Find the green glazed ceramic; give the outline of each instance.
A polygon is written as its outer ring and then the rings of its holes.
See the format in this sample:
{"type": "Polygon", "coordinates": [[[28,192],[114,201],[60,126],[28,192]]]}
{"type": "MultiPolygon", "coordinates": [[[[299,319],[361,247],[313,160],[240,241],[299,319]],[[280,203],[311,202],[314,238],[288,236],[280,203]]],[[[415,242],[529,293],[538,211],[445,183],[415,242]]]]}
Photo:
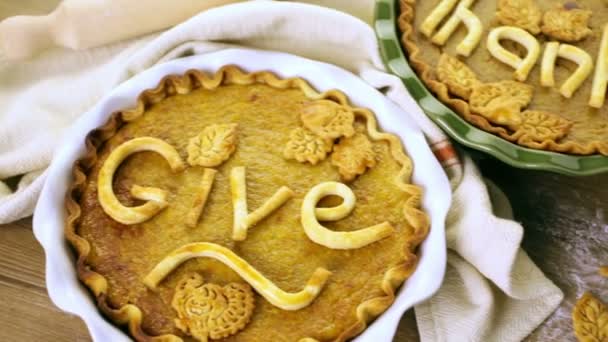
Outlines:
{"type": "Polygon", "coordinates": [[[387,69],[401,78],[404,84],[411,94],[428,116],[455,140],[464,145],[491,155],[512,166],[520,168],[550,171],[575,176],[590,175],[608,171],[608,157],[599,155],[585,156],[580,156],[530,149],[514,144],[494,135],[479,129],[468,123],[457,114],[434,97],[410,67],[405,56],[400,43],[400,35],[397,28],[398,0],[377,0],[375,11],[375,29],[383,59],[387,69]]]}

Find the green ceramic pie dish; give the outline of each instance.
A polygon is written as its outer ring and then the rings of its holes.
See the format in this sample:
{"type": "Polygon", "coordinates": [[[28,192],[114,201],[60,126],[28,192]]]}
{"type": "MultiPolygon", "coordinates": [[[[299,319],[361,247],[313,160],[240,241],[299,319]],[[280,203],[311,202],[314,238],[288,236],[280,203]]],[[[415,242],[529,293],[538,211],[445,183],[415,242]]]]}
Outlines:
{"type": "Polygon", "coordinates": [[[600,155],[584,156],[578,156],[532,149],[517,145],[477,128],[463,119],[457,114],[434,97],[410,67],[400,43],[400,35],[397,28],[398,6],[398,0],[377,0],[375,10],[375,29],[382,57],[388,70],[400,77],[408,90],[426,114],[452,138],[465,146],[487,153],[512,166],[519,168],[550,171],[568,175],[581,176],[608,172],[608,157],[600,155]]]}

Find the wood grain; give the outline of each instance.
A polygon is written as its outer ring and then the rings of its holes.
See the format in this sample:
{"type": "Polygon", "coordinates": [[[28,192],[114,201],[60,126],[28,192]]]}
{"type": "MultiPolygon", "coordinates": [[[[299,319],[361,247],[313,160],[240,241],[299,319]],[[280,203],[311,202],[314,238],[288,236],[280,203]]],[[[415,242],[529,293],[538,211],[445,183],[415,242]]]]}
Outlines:
{"type": "Polygon", "coordinates": [[[40,266],[44,264],[44,256],[41,252],[41,248],[36,241],[33,241],[33,236],[31,230],[31,224],[29,220],[22,220],[11,225],[0,231],[0,262],[0,279],[9,279],[24,286],[33,287],[44,290],[44,274],[40,266]]]}
{"type": "Polygon", "coordinates": [[[90,341],[90,337],[83,322],[77,317],[64,313],[54,306],[48,297],[45,285],[44,274],[44,252],[32,234],[30,218],[10,224],[0,226],[0,304],[0,341],[90,341]]]}

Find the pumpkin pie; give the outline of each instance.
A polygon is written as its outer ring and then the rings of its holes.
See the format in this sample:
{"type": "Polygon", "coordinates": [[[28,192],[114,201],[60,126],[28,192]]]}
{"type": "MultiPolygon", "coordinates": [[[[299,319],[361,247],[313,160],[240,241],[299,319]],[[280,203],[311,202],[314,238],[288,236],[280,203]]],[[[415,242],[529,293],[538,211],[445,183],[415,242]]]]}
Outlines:
{"type": "Polygon", "coordinates": [[[398,25],[402,33],[401,42],[407,53],[410,64],[426,85],[440,100],[473,125],[520,145],[532,148],[581,155],[599,154],[608,155],[608,107],[605,100],[608,81],[608,5],[602,0],[400,0],[400,13],[398,25]]]}
{"type": "Polygon", "coordinates": [[[267,71],[248,73],[234,66],[227,66],[212,74],[192,70],[182,75],[165,77],[156,88],[142,92],[134,108],[114,113],[106,124],[87,135],[85,155],[74,164],[72,184],[66,200],[67,216],[65,235],[76,252],[78,277],[89,288],[101,312],[139,341],[159,340],[174,341],[345,341],[359,334],[394,301],[397,288],[416,270],[416,249],[426,236],[430,225],[427,215],[420,209],[421,189],[410,182],[413,166],[398,137],[380,131],[372,111],[352,106],[344,94],[336,90],[319,93],[301,78],[282,79],[267,71]]]}

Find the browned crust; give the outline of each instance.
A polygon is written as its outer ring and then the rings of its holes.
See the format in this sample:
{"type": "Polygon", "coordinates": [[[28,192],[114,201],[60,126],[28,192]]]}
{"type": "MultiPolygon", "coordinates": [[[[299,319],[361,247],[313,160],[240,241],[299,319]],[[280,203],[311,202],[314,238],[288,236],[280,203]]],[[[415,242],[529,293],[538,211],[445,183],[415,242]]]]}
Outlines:
{"type": "Polygon", "coordinates": [[[172,75],[164,77],[156,88],[147,90],[141,93],[134,108],[113,113],[106,124],[90,132],[86,139],[86,151],[83,157],[75,161],[73,169],[73,181],[68,190],[66,201],[67,216],[65,230],[65,236],[77,253],[77,271],[79,279],[88,287],[95,297],[100,310],[115,323],[128,326],[128,331],[137,341],[168,340],[182,340],[176,335],[148,336],[141,327],[143,313],[137,306],[129,304],[119,308],[112,307],[106,298],[108,283],[104,276],[90,269],[86,261],[91,249],[90,243],[76,232],[81,214],[80,199],[86,186],[87,174],[96,164],[98,157],[98,151],[104,143],[117,133],[124,124],[141,116],[149,106],[177,93],[184,94],[198,88],[214,89],[223,84],[244,84],[263,83],[279,89],[294,88],[300,89],[309,99],[330,99],[350,108],[357,116],[365,119],[368,133],[373,140],[384,140],[389,143],[391,153],[398,163],[402,165],[402,169],[395,179],[395,185],[410,196],[403,210],[407,222],[414,228],[414,232],[406,244],[406,251],[404,261],[386,271],[380,286],[384,295],[369,299],[359,304],[356,310],[357,322],[349,327],[337,337],[335,341],[344,341],[358,335],[366,328],[367,324],[383,312],[393,303],[397,289],[415,270],[418,259],[414,249],[427,237],[430,222],[426,213],[419,209],[422,192],[420,187],[410,184],[412,169],[411,161],[404,152],[400,139],[394,135],[378,131],[376,120],[372,112],[366,109],[350,107],[348,100],[344,94],[336,90],[319,93],[304,80],[300,78],[281,79],[272,73],[266,71],[247,73],[231,65],[220,68],[213,76],[197,70],[189,70],[183,75],[172,75]]]}
{"type": "Polygon", "coordinates": [[[587,155],[599,153],[604,155],[608,155],[608,142],[594,141],[587,144],[583,144],[573,141],[563,142],[559,142],[555,140],[546,140],[539,142],[532,140],[529,136],[525,135],[517,134],[517,132],[509,132],[506,128],[492,125],[486,118],[471,111],[468,102],[451,96],[446,85],[433,77],[433,67],[425,62],[420,57],[420,49],[416,43],[415,34],[415,29],[413,25],[415,14],[415,8],[416,0],[400,0],[400,14],[398,18],[398,25],[402,33],[401,38],[401,42],[409,56],[409,63],[420,77],[425,84],[438,98],[442,102],[447,105],[461,116],[467,121],[484,130],[499,136],[504,139],[526,147],[543,150],[583,155],[587,155]]]}

